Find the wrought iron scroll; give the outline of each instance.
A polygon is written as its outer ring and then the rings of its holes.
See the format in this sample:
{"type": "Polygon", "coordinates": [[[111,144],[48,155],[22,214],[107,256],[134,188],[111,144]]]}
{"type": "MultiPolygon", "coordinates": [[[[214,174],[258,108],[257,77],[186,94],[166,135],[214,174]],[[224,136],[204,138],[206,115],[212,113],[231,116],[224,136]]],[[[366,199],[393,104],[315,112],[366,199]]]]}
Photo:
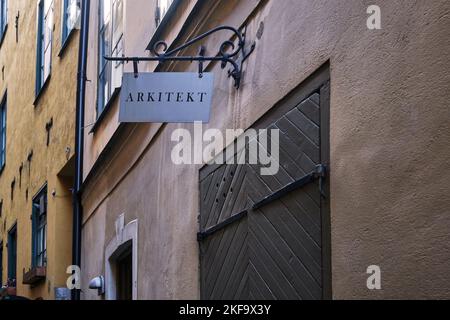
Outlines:
{"type": "Polygon", "coordinates": [[[169,45],[163,41],[159,41],[154,44],[150,51],[152,56],[146,57],[103,57],[108,61],[115,61],[127,63],[133,63],[135,77],[138,77],[138,63],[141,61],[157,61],[161,63],[169,61],[180,61],[199,62],[199,76],[203,75],[203,63],[209,61],[220,61],[222,70],[226,68],[228,64],[232,66],[227,75],[235,80],[235,86],[238,90],[241,84],[243,64],[248,58],[255,48],[254,41],[250,47],[246,48],[246,28],[241,32],[235,28],[228,26],[219,26],[207,32],[192,39],[180,46],[169,50],[169,45]],[[224,30],[231,31],[237,39],[237,44],[230,40],[226,40],[220,45],[218,54],[215,56],[205,56],[206,51],[204,46],[200,46],[199,54],[195,56],[182,56],[176,55],[184,50],[213,34],[224,30]]]}

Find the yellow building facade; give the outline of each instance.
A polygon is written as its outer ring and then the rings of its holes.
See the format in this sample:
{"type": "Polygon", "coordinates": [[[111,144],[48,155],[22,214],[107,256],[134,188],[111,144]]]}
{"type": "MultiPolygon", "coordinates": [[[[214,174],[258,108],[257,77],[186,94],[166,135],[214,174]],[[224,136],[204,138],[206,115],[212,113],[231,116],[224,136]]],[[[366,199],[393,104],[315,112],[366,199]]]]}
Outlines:
{"type": "Polygon", "coordinates": [[[1,284],[9,287],[9,292],[32,299],[55,299],[60,287],[67,294],[66,284],[67,276],[66,271],[72,260],[72,197],[77,65],[78,57],[78,31],[76,26],[79,10],[79,2],[75,0],[47,0],[31,1],[1,0],[1,16],[0,20],[2,40],[0,51],[0,91],[2,102],[2,158],[0,178],[0,226],[1,284]]]}

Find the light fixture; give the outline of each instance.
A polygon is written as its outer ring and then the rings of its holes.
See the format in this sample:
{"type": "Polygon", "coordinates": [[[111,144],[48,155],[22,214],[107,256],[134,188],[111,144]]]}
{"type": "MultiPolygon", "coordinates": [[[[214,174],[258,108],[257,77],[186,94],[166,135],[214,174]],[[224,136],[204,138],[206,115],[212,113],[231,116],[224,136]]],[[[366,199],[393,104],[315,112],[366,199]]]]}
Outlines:
{"type": "Polygon", "coordinates": [[[100,296],[105,294],[105,281],[103,276],[98,276],[90,281],[89,286],[90,289],[97,289],[98,291],[98,295],[100,296]]]}

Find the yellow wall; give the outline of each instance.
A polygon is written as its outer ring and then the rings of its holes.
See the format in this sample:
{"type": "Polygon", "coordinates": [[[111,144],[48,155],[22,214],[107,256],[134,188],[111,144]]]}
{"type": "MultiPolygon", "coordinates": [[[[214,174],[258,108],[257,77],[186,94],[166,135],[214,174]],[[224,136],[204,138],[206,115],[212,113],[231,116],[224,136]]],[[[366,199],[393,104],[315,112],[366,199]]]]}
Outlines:
{"type": "Polygon", "coordinates": [[[75,113],[78,42],[78,30],[73,34],[61,56],[59,56],[62,47],[61,24],[62,0],[54,0],[54,23],[52,49],[52,66],[51,77],[47,87],[35,105],[36,49],[36,10],[36,1],[25,1],[9,0],[8,27],[3,44],[0,49],[0,70],[4,67],[4,79],[0,78],[0,95],[8,89],[7,132],[7,145],[6,168],[0,176],[0,200],[3,199],[3,214],[0,220],[0,238],[3,242],[3,282],[7,277],[7,232],[17,221],[18,229],[17,270],[17,294],[31,298],[54,299],[54,287],[65,286],[67,276],[65,270],[71,263],[72,216],[71,207],[71,178],[59,178],[58,174],[67,164],[74,152],[75,113]],[[28,270],[31,266],[31,219],[32,199],[46,182],[48,186],[47,241],[47,279],[34,288],[22,284],[24,269],[28,270]],[[50,137],[50,146],[46,145],[47,136],[46,123],[53,117],[53,126],[50,137]],[[15,16],[20,12],[17,44],[16,39],[15,16]],[[15,177],[16,181],[13,200],[11,200],[11,183],[15,177]],[[19,168],[23,162],[21,185],[19,187],[19,168]],[[33,157],[29,164],[26,158],[32,149],[33,157]],[[53,191],[57,192],[52,196],[53,191]]]}

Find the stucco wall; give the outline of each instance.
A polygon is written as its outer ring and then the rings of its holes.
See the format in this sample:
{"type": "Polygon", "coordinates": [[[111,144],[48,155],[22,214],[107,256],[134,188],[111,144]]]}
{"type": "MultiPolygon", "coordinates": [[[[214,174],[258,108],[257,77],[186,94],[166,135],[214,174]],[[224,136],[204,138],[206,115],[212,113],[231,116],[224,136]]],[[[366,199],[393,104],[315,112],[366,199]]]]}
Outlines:
{"type": "Polygon", "coordinates": [[[75,113],[75,99],[78,53],[78,30],[73,34],[61,57],[58,56],[62,46],[61,33],[61,1],[54,1],[54,24],[52,48],[52,73],[47,87],[35,105],[36,53],[37,38],[36,33],[36,1],[14,1],[8,1],[8,28],[3,42],[0,48],[0,69],[4,67],[4,79],[0,76],[0,94],[8,93],[7,126],[7,151],[6,166],[0,177],[0,199],[3,199],[3,215],[0,219],[0,240],[4,243],[3,279],[6,283],[7,273],[7,232],[17,221],[18,229],[17,270],[17,294],[31,298],[42,297],[46,299],[54,298],[54,288],[66,286],[66,269],[71,263],[71,245],[72,223],[70,182],[57,176],[74,153],[75,113]],[[47,243],[48,256],[47,279],[34,288],[22,284],[24,268],[28,271],[31,266],[31,225],[32,199],[46,183],[48,184],[47,243]],[[46,123],[53,119],[49,146],[46,145],[47,139],[46,123]],[[20,11],[18,38],[16,43],[15,17],[20,11]],[[11,181],[16,180],[13,201],[11,197],[11,181]],[[26,161],[31,150],[33,155],[31,162],[26,161]],[[23,163],[22,178],[20,179],[19,168],[23,163]],[[55,196],[50,195],[54,189],[55,196]]]}
{"type": "MultiPolygon", "coordinates": [[[[217,65],[211,64],[208,68],[216,75],[214,103],[211,122],[207,127],[220,128],[247,128],[322,65],[329,60],[331,71],[331,208],[333,298],[450,298],[448,269],[450,234],[448,170],[450,166],[450,152],[447,145],[450,129],[448,106],[450,72],[448,51],[450,47],[449,26],[450,3],[446,1],[377,1],[382,11],[382,30],[369,30],[366,25],[368,1],[272,1],[220,1],[212,14],[205,8],[188,27],[187,36],[220,24],[239,26],[247,20],[249,38],[257,41],[256,51],[246,63],[242,89],[235,91],[233,83],[217,65]],[[366,286],[366,268],[374,263],[382,269],[382,291],[369,291],[366,286]],[[260,40],[255,37],[264,23],[264,31],[260,40]],[[198,24],[207,15],[206,22],[198,24]]],[[[118,140],[102,168],[87,185],[83,199],[85,210],[83,264],[89,276],[103,273],[103,263],[93,263],[105,254],[101,251],[114,234],[114,220],[123,212],[127,221],[137,218],[139,222],[139,239],[138,294],[141,299],[164,298],[199,298],[198,247],[196,240],[198,207],[198,166],[175,166],[170,162],[171,131],[182,126],[192,130],[192,125],[147,125],[127,126],[123,136],[118,140]],[[89,243],[96,243],[95,251],[90,248],[89,243]]],[[[178,64],[168,66],[168,70],[197,70],[195,65],[178,64]]],[[[215,38],[206,43],[209,50],[217,48],[219,39],[215,38]]],[[[111,135],[103,135],[97,145],[106,145],[111,135]]],[[[97,154],[91,153],[87,162],[93,164],[97,154]]],[[[85,291],[89,279],[86,275],[82,280],[85,291]]],[[[167,39],[173,39],[175,35],[168,28],[167,39]]],[[[135,35],[139,34],[142,25],[135,25],[135,35]]],[[[132,30],[133,21],[128,19],[125,23],[132,30]]]]}

